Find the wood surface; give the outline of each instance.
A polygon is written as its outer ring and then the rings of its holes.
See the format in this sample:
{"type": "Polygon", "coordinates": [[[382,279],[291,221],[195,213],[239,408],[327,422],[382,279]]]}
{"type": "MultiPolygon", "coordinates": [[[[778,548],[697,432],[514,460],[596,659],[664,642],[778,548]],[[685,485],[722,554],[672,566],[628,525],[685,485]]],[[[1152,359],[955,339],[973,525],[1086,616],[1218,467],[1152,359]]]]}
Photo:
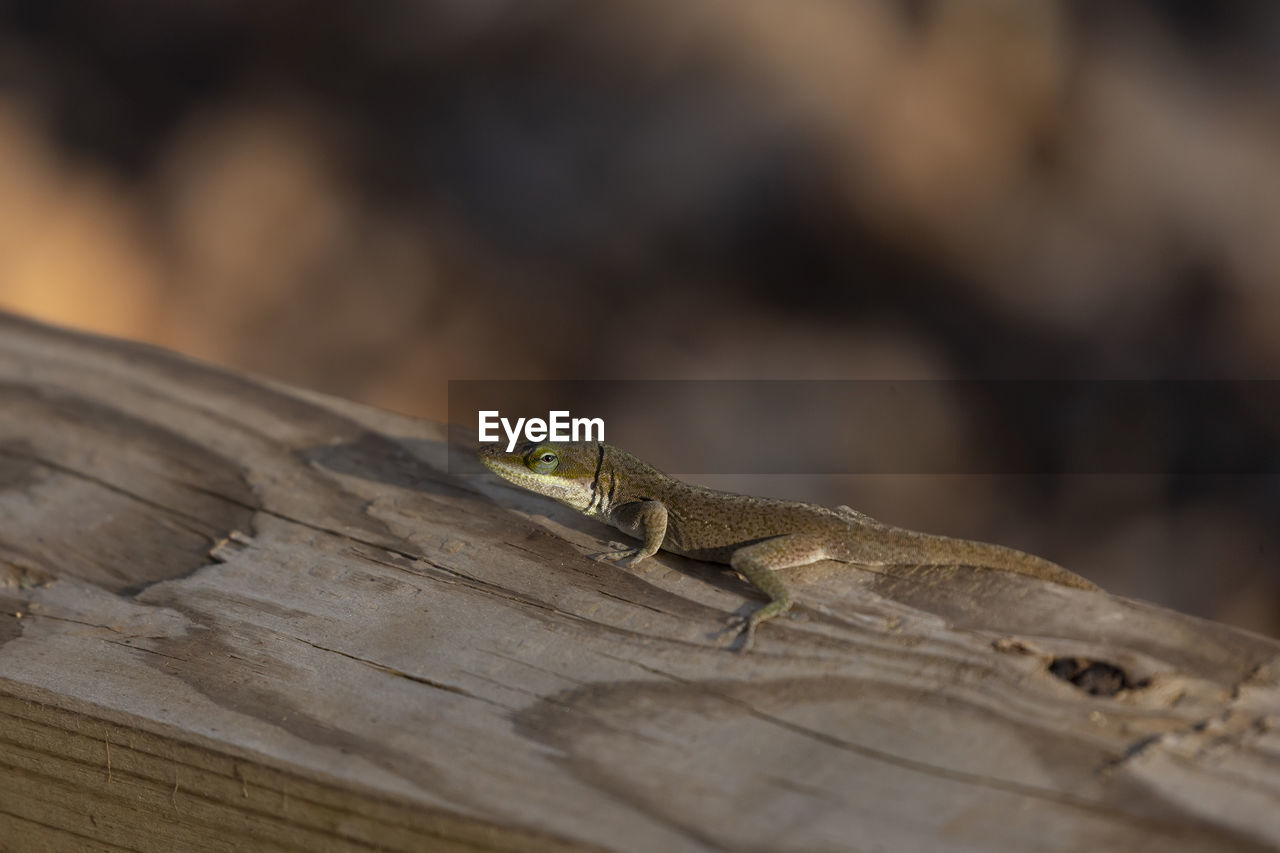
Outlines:
{"type": "Polygon", "coordinates": [[[751,655],[725,651],[724,617],[759,604],[749,585],[725,568],[664,555],[632,570],[588,559],[617,533],[486,475],[451,474],[443,427],[241,376],[156,350],[0,317],[0,848],[20,850],[653,850],[886,851],[1265,850],[1280,847],[1280,643],[1137,602],[993,572],[906,567],[870,572],[826,564],[787,573],[800,604],[790,617],[765,626],[751,655]]]}

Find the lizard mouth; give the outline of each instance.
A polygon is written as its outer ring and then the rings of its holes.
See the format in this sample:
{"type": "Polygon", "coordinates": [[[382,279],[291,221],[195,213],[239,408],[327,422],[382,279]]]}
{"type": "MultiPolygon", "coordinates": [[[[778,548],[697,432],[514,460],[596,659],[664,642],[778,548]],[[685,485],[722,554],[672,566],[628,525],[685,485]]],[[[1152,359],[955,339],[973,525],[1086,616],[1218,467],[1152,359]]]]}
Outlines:
{"type": "Polygon", "coordinates": [[[496,473],[504,474],[522,465],[522,459],[518,454],[505,452],[499,447],[490,445],[481,447],[478,452],[479,459],[485,466],[496,473]]]}
{"type": "Polygon", "coordinates": [[[479,450],[478,455],[480,460],[490,471],[504,479],[530,490],[546,493],[545,488],[539,488],[539,484],[549,479],[536,474],[528,468],[522,455],[518,452],[509,453],[496,446],[486,446],[479,450]]]}

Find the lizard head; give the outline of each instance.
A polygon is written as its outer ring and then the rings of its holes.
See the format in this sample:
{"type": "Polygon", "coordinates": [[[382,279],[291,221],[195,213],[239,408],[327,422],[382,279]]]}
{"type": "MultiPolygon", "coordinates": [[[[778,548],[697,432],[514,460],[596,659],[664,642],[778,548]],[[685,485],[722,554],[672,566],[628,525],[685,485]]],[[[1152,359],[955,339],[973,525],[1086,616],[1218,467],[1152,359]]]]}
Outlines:
{"type": "Polygon", "coordinates": [[[511,452],[506,452],[496,445],[481,448],[479,456],[483,464],[496,474],[526,489],[552,498],[585,513],[593,502],[596,481],[605,446],[597,442],[549,442],[524,445],[511,452]]]}

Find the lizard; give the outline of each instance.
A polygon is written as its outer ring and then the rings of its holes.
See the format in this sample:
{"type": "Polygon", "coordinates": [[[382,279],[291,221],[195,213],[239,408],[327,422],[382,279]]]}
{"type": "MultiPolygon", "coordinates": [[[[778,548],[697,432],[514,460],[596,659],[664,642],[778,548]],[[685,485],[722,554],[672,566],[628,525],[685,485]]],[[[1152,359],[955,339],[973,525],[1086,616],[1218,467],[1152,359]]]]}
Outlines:
{"type": "Polygon", "coordinates": [[[691,484],[669,476],[622,449],[600,442],[548,442],[525,444],[509,452],[496,445],[482,447],[478,455],[485,466],[500,477],[616,527],[642,543],[594,556],[631,567],[663,550],[691,558],[729,565],[768,597],[768,602],[748,615],[732,617],[730,626],[740,629],[739,652],[753,648],[757,627],[788,612],[794,606],[791,592],[776,571],[828,559],[863,566],[904,565],[966,566],[1012,572],[1083,590],[1100,590],[1094,583],[1042,558],[1005,546],[918,532],[885,524],[845,505],[833,509],[805,502],[737,494],[691,484]]]}

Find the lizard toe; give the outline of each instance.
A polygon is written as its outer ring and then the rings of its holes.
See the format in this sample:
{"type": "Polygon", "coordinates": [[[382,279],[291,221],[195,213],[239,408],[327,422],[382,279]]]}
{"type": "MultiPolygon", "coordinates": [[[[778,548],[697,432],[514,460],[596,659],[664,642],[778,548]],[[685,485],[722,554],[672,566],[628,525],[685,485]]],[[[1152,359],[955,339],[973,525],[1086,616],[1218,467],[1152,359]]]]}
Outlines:
{"type": "Polygon", "coordinates": [[[618,543],[610,543],[618,550],[612,550],[590,555],[594,559],[604,562],[617,562],[633,560],[638,556],[640,549],[635,547],[622,546],[618,543]]]}

